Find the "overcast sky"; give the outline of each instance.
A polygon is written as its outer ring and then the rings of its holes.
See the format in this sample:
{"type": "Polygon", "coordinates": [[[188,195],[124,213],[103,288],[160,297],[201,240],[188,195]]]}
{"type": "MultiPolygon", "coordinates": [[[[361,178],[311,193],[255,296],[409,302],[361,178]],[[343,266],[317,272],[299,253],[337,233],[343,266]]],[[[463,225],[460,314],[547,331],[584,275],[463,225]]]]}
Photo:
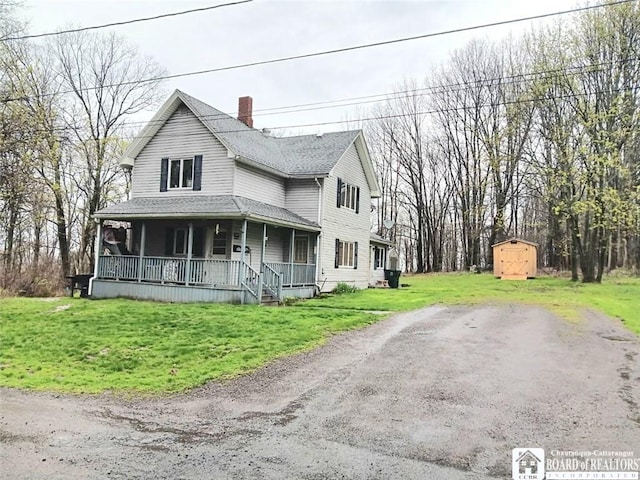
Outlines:
{"type": "MultiPolygon", "coordinates": [[[[296,1],[256,0],[250,3],[153,21],[104,29],[122,34],[142,52],[155,58],[173,74],[351,46],[552,12],[574,8],[576,0],[550,0],[348,1],[296,1]]],[[[415,78],[420,83],[433,67],[446,59],[453,49],[461,47],[473,38],[484,37],[499,39],[512,32],[517,34],[531,28],[532,21],[503,26],[288,62],[167,80],[164,85],[167,94],[178,88],[225,112],[234,113],[237,109],[237,97],[245,95],[253,96],[255,110],[373,95],[387,92],[406,78],[415,78]]],[[[26,0],[21,13],[29,23],[29,34],[48,32],[71,26],[89,26],[213,5],[226,1],[132,0],[91,1],[85,0],[26,0]]],[[[345,125],[298,128],[303,124],[351,119],[372,104],[360,106],[307,111],[277,115],[254,114],[254,127],[294,126],[289,133],[342,130],[345,125]]],[[[143,119],[149,119],[154,112],[149,112],[143,119]]]]}

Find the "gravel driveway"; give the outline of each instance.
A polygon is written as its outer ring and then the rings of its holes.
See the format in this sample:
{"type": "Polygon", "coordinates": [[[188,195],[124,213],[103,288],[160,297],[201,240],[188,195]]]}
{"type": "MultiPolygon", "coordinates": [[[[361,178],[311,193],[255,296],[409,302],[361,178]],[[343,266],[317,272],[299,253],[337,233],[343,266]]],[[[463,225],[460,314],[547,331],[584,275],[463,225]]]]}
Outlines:
{"type": "Polygon", "coordinates": [[[367,328],[333,337],[326,346],[275,363],[255,373],[226,383],[212,383],[189,394],[160,399],[123,401],[109,396],[83,397],[27,393],[0,389],[0,475],[4,478],[164,478],[168,479],[251,478],[373,478],[436,479],[511,478],[511,449],[517,446],[567,450],[635,450],[640,457],[640,342],[616,321],[589,312],[581,323],[569,323],[540,308],[516,305],[453,308],[434,307],[395,316],[367,328]]]}

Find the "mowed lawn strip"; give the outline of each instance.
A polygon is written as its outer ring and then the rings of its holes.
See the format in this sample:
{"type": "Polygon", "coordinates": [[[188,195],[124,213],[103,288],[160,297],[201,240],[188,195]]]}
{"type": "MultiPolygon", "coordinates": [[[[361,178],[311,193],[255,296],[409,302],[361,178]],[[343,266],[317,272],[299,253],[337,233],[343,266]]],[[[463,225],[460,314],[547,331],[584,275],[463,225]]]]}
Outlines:
{"type": "Polygon", "coordinates": [[[52,301],[37,299],[0,299],[0,385],[40,390],[94,393],[105,391],[141,393],[164,393],[180,391],[200,385],[210,380],[231,377],[257,368],[276,358],[319,345],[332,333],[360,327],[374,322],[378,316],[364,312],[320,309],[268,308],[253,306],[190,304],[168,304],[127,300],[92,300],[63,298],[52,301]]]}
{"type": "Polygon", "coordinates": [[[460,304],[499,303],[507,302],[539,305],[549,309],[569,320],[580,320],[584,309],[593,309],[622,320],[629,329],[640,335],[640,278],[636,277],[610,276],[605,278],[602,284],[587,284],[572,282],[566,278],[545,276],[525,281],[513,281],[496,279],[492,274],[449,273],[401,276],[400,283],[409,284],[409,288],[389,289],[370,289],[347,295],[338,295],[308,300],[297,305],[302,308],[315,307],[383,311],[407,311],[438,303],[453,305],[460,304]]]}
{"type": "Polygon", "coordinates": [[[382,317],[367,311],[406,311],[437,303],[448,304],[473,304],[502,302],[536,304],[548,308],[569,320],[579,320],[584,309],[595,309],[623,321],[630,330],[640,334],[640,278],[607,277],[602,284],[573,283],[563,278],[543,277],[527,281],[501,281],[488,274],[431,274],[400,277],[410,287],[397,289],[372,289],[300,302],[291,307],[272,308],[207,304],[168,304],[129,300],[39,299],[0,299],[0,385],[41,390],[96,393],[104,391],[151,394],[177,392],[203,384],[210,380],[231,377],[253,370],[277,358],[322,344],[331,333],[362,327],[382,317]]]}

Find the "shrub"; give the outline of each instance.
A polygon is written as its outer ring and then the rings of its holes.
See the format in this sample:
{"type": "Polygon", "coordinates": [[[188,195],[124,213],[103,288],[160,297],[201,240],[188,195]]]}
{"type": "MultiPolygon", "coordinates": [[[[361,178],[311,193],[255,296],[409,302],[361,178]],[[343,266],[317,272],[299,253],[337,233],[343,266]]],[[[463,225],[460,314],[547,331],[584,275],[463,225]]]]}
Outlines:
{"type": "Polygon", "coordinates": [[[343,294],[347,294],[354,293],[358,291],[357,287],[354,286],[356,285],[351,285],[340,281],[332,291],[332,293],[340,295],[343,294]]]}

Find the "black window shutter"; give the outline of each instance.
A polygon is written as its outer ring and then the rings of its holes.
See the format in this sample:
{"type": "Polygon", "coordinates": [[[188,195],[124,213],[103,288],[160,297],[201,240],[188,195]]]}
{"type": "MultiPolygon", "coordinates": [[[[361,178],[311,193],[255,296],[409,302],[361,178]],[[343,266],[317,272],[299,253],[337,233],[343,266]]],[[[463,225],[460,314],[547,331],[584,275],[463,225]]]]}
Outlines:
{"type": "Polygon", "coordinates": [[[356,205],[355,212],[358,213],[359,213],[359,209],[360,193],[360,187],[357,187],[356,192],[356,205]]]}
{"type": "Polygon", "coordinates": [[[355,242],[354,247],[354,269],[357,269],[358,267],[358,242],[355,242]]]}
{"type": "Polygon", "coordinates": [[[194,191],[201,191],[202,163],[202,155],[196,155],[194,158],[194,162],[193,181],[192,183],[194,191]]]}
{"type": "Polygon", "coordinates": [[[167,191],[168,175],[168,167],[169,159],[167,158],[162,158],[161,161],[160,187],[161,192],[167,191]]]}
{"type": "Polygon", "coordinates": [[[339,252],[340,240],[337,238],[336,237],[335,244],[335,268],[338,268],[340,259],[339,258],[339,252]]]}
{"type": "Polygon", "coordinates": [[[192,256],[197,257],[204,257],[204,227],[198,227],[194,229],[194,235],[192,247],[192,256]]]}
{"type": "Polygon", "coordinates": [[[338,178],[337,181],[337,208],[340,208],[341,204],[341,194],[343,182],[342,182],[341,178],[338,178]]]}
{"type": "Polygon", "coordinates": [[[174,228],[169,227],[166,229],[165,236],[165,255],[167,256],[171,256],[173,255],[174,247],[174,228]]]}

